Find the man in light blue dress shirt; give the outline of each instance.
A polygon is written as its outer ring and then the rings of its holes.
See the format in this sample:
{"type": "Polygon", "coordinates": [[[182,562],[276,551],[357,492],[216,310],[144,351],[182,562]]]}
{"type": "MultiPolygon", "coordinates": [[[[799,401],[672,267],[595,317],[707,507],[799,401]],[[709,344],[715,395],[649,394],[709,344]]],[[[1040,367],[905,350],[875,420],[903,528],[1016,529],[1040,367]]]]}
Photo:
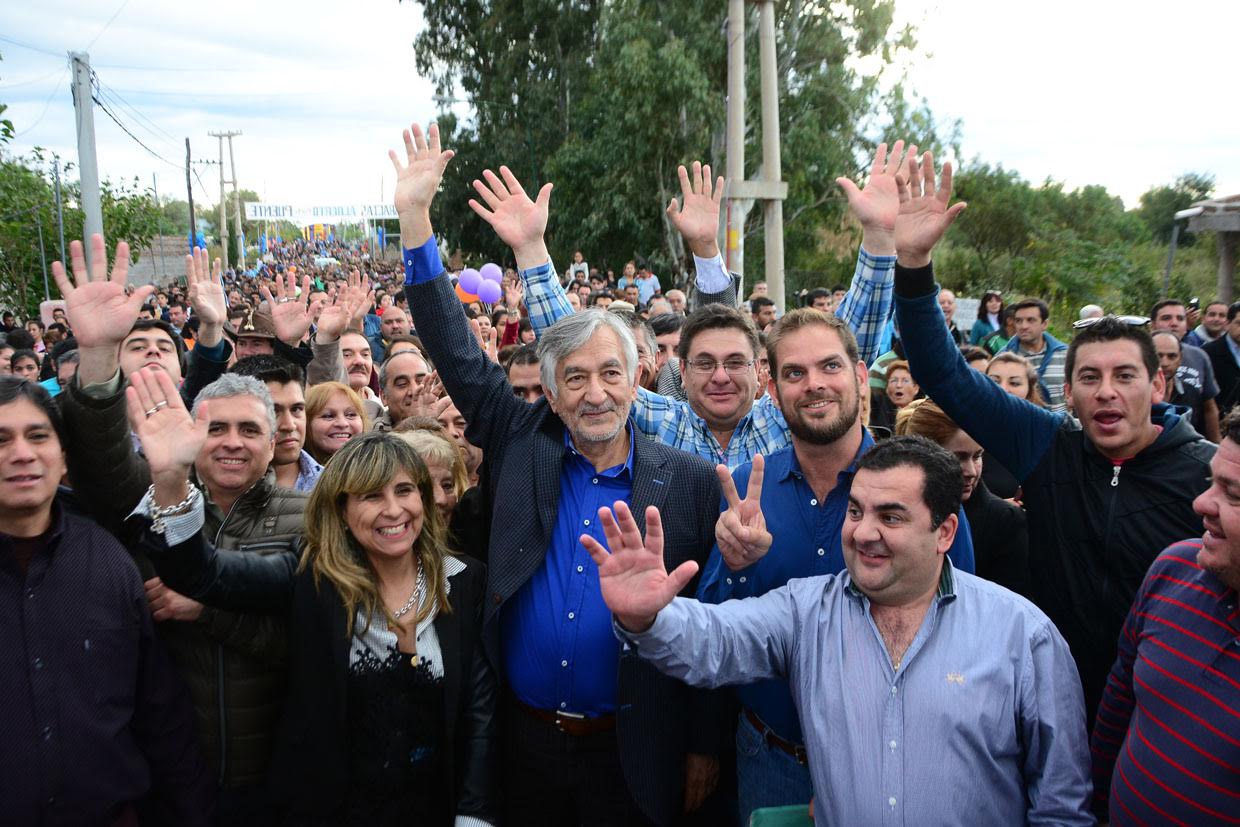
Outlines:
{"type": "Polygon", "coordinates": [[[858,460],[842,534],[846,573],[794,580],[762,596],[712,605],[674,596],[696,573],[696,564],[686,562],[669,574],[663,566],[661,524],[655,509],[647,509],[644,541],[626,505],[599,512],[610,552],[590,537],[581,538],[600,569],[601,590],[623,642],[662,671],[696,686],[710,687],[787,676],[804,732],[819,825],[1092,824],[1090,758],[1079,678],[1067,645],[1048,618],[1023,597],[953,568],[946,555],[957,529],[962,482],[958,462],[943,449],[919,437],[899,437],[877,445],[858,460]]]}

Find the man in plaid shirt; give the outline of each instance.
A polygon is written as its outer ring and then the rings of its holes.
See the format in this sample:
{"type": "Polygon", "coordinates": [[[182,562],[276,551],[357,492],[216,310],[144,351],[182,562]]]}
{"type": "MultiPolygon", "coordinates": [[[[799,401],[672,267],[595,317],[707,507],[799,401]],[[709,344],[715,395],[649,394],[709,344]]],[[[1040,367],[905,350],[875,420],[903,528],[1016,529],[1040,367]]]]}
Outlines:
{"type": "MultiPolygon", "coordinates": [[[[691,172],[680,166],[683,206],[674,198],[667,212],[694,256],[700,307],[686,323],[679,346],[687,403],[640,389],[630,416],[636,429],[646,436],[732,469],[759,454],[768,455],[791,445],[789,427],[770,393],[757,400],[756,334],[746,314],[707,306],[718,301],[734,307],[736,296],[716,239],[724,181],[721,176],[712,184],[711,167],[695,162],[691,172]]],[[[876,153],[875,171],[863,190],[844,177],[836,180],[848,196],[850,210],[863,227],[863,238],[852,283],[836,314],[850,325],[857,338],[861,360],[868,363],[879,355],[879,339],[891,314],[895,257],[893,232],[896,215],[883,195],[896,191],[897,169],[885,170],[885,144],[876,153]]],[[[533,202],[517,187],[509,187],[489,170],[473,185],[487,206],[471,201],[475,210],[514,251],[524,287],[525,301],[533,328],[539,333],[572,311],[544,242],[551,185],[545,185],[533,202]]],[[[506,180],[512,173],[501,168],[506,180]]]]}

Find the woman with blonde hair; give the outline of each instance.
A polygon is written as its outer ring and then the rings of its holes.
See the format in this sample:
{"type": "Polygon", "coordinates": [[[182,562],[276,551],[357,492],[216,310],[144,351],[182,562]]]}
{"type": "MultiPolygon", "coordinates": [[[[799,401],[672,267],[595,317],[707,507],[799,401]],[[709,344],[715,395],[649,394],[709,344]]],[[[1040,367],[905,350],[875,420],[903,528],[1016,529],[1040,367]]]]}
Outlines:
{"type": "Polygon", "coordinates": [[[977,575],[1021,594],[1028,594],[1028,538],[1025,514],[1019,506],[998,497],[989,491],[982,479],[983,449],[931,400],[924,398],[912,402],[898,412],[895,427],[896,435],[918,435],[936,443],[952,453],[959,461],[964,481],[962,503],[967,518],[974,549],[977,575]]]}
{"type": "Polygon", "coordinates": [[[467,470],[459,449],[456,444],[444,436],[426,429],[405,429],[398,427],[393,433],[412,447],[427,466],[435,496],[435,503],[445,527],[450,525],[453,513],[459,500],[469,487],[467,470]]]}
{"type": "Polygon", "coordinates": [[[311,386],[305,393],[307,430],[305,449],[318,462],[323,465],[352,438],[370,429],[362,398],[347,384],[331,381],[311,386]]]}
{"type": "Polygon", "coordinates": [[[193,461],[208,435],[209,401],[191,419],[170,379],[160,371],[142,370],[126,389],[130,421],[143,446],[154,483],[140,507],[152,522],[141,543],[166,585],[207,605],[237,611],[285,614],[288,621],[288,688],[270,768],[267,795],[286,823],[364,825],[494,823],[496,678],[485,657],[480,636],[486,576],[482,565],[448,554],[427,466],[409,444],[390,434],[368,433],[349,440],[327,464],[306,506],[304,535],[286,550],[268,554],[217,552],[203,535],[202,497],[188,481],[193,461]]]}

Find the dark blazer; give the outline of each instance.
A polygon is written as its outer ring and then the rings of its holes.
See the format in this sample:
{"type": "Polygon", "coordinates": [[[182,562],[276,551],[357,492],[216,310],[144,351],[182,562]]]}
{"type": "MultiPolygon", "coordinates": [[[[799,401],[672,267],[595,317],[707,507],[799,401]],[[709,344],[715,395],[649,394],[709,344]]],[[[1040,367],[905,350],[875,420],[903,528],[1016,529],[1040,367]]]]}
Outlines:
{"type": "MultiPolygon", "coordinates": [[[[309,568],[299,573],[300,539],[288,551],[271,554],[217,554],[201,533],[169,550],[162,536],[146,530],[140,542],[161,577],[172,589],[209,605],[241,612],[285,612],[288,617],[289,680],[268,779],[272,804],[290,814],[326,819],[344,803],[344,782],[348,779],[347,686],[351,640],[346,634],[346,614],[342,600],[329,580],[316,585],[309,568]]],[[[439,613],[433,622],[444,658],[445,774],[452,782],[454,814],[473,815],[495,823],[498,817],[495,733],[498,683],[479,642],[487,573],[483,564],[461,557],[467,568],[449,579],[452,613],[439,613]]]]}
{"type": "Polygon", "coordinates": [[[1205,344],[1201,348],[1209,357],[1219,389],[1217,400],[1220,417],[1226,414],[1240,399],[1240,370],[1228,344],[1228,334],[1226,333],[1213,341],[1205,344]]]}
{"type": "Polygon", "coordinates": [[[1025,512],[1019,506],[998,497],[987,488],[983,480],[979,479],[971,496],[963,505],[970,529],[975,557],[976,574],[1026,597],[1030,595],[1028,552],[1029,543],[1025,512]]]}
{"type": "MultiPolygon", "coordinates": [[[[514,396],[502,368],[482,354],[446,274],[429,282],[405,287],[414,320],[443,384],[468,423],[466,438],[482,449],[489,468],[488,493],[494,505],[489,553],[488,595],[484,615],[484,643],[493,663],[502,674],[499,627],[504,605],[542,565],[555,527],[564,452],[564,424],[543,399],[533,405],[514,396]]],[[[683,811],[685,753],[717,754],[724,738],[718,695],[691,688],[661,673],[629,652],[622,652],[618,680],[618,737],[623,768],[630,791],[646,816],[657,823],[668,823],[683,811]]],[[[665,563],[669,571],[690,558],[704,564],[712,548],[721,492],[712,467],[702,458],[638,437],[634,444],[632,510],[642,531],[646,506],[655,505],[664,516],[665,563]]],[[[681,594],[692,597],[696,590],[696,578],[681,594]]]]}

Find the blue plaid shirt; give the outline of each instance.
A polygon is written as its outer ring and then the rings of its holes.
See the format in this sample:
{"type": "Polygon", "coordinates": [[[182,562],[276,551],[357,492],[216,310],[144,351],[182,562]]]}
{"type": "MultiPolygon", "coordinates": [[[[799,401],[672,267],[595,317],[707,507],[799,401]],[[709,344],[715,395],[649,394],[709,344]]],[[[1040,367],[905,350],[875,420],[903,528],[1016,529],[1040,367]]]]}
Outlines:
{"type": "MultiPolygon", "coordinates": [[[[792,444],[787,422],[769,395],[764,395],[738,423],[725,449],[710,430],[705,421],[693,411],[689,403],[658,395],[640,388],[630,416],[635,428],[644,435],[681,450],[698,455],[715,464],[724,464],[730,469],[749,461],[757,454],[769,455],[792,444]]],[[[895,256],[874,256],[860,248],[853,281],[836,314],[847,322],[856,335],[861,360],[868,363],[879,355],[879,341],[892,311],[895,256]]],[[[573,311],[551,261],[520,273],[525,287],[525,300],[536,335],[573,311]]]]}

